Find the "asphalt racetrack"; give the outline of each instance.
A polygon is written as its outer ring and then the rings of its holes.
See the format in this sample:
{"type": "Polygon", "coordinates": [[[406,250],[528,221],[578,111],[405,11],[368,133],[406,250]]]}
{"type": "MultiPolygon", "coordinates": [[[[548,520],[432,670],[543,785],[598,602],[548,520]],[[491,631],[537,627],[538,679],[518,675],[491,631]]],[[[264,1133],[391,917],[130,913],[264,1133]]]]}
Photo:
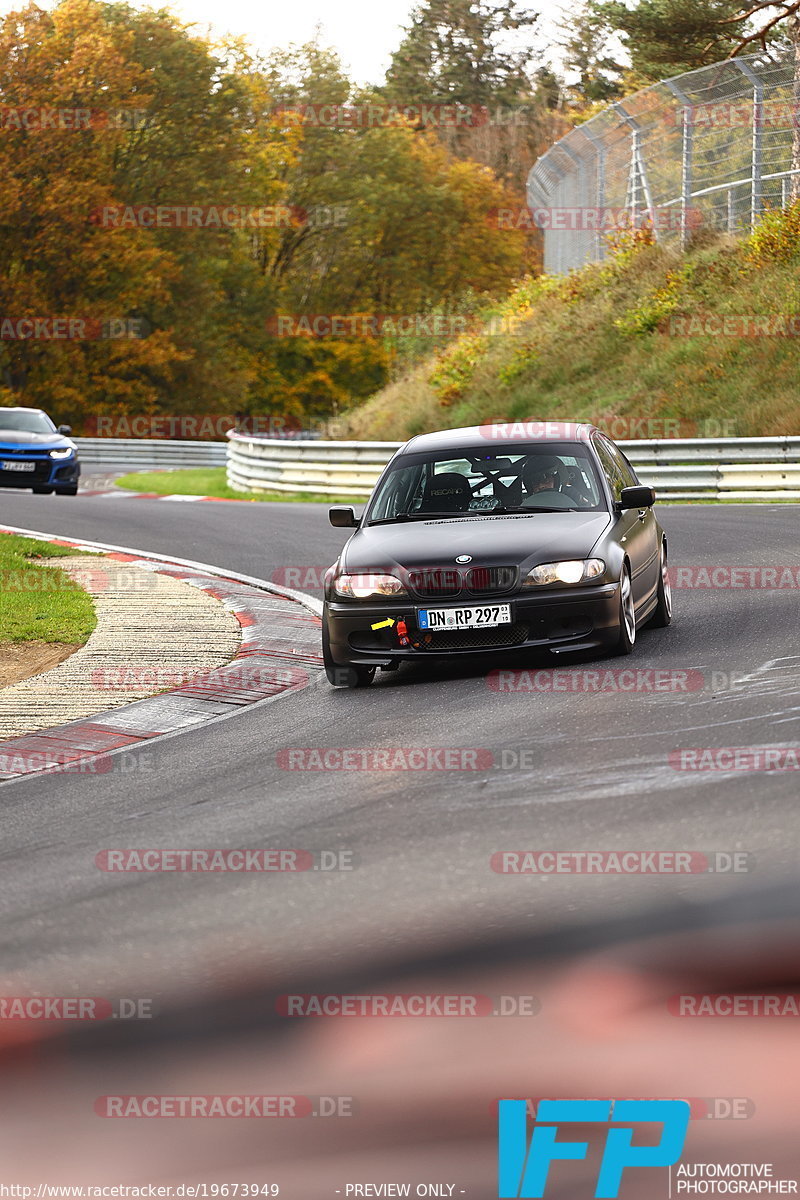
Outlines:
{"type": "MultiPolygon", "coordinates": [[[[0,785],[5,820],[0,910],[6,978],[91,995],[136,979],[172,991],[278,962],[287,968],[343,966],[407,948],[432,949],[462,932],[491,940],[498,930],[543,930],[584,917],[621,914],[666,900],[714,897],[774,882],[794,869],[800,832],[797,771],[678,771],[673,752],[686,747],[797,747],[800,685],[797,588],[679,587],[675,592],[676,622],[667,630],[642,630],[632,658],[531,664],[535,667],[691,670],[696,691],[496,691],[486,681],[492,662],[379,674],[373,688],[335,692],[322,677],[304,690],[203,728],[155,741],[124,769],[97,776],[53,775],[0,785]],[[286,847],[346,852],[348,869],[290,875],[106,874],[93,863],[98,851],[117,847],[286,847]],[[738,852],[739,872],[674,875],[508,875],[492,870],[491,857],[502,850],[583,850],[738,852]],[[288,770],[280,750],[338,748],[458,747],[482,751],[480,770],[288,770]]],[[[2,523],[187,558],[271,580],[280,569],[331,564],[347,534],[329,527],[326,506],[315,504],[182,503],[94,496],[59,498],[7,492],[0,495],[2,523]]],[[[800,567],[798,506],[660,506],[673,566],[694,567],[800,567]]]]}

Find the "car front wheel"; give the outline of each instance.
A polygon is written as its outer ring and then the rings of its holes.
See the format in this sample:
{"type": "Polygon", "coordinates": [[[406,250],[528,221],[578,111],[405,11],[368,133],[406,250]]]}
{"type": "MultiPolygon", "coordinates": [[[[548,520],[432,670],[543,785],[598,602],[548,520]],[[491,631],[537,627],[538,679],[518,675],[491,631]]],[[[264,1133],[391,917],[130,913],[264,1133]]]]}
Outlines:
{"type": "Polygon", "coordinates": [[[672,594],[668,571],[666,546],[662,541],[660,556],[660,570],[657,593],[657,605],[650,623],[655,627],[666,627],[670,625],[672,620],[672,594]]]}
{"type": "Polygon", "coordinates": [[[622,655],[628,655],[633,651],[637,634],[635,607],[629,568],[624,566],[620,582],[620,599],[619,636],[615,652],[622,655]]]}
{"type": "Polygon", "coordinates": [[[344,666],[336,663],[331,655],[330,640],[327,625],[324,621],[322,631],[322,639],[323,659],[325,671],[328,681],[333,687],[356,688],[369,686],[374,679],[376,668],[359,665],[350,665],[344,666]]]}

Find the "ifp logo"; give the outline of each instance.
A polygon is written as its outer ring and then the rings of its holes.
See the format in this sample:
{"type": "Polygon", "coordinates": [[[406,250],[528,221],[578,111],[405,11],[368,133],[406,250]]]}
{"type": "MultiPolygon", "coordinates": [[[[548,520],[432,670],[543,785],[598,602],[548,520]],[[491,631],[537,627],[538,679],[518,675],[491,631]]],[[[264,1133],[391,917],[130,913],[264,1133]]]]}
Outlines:
{"type": "Polygon", "coordinates": [[[529,1146],[527,1136],[527,1103],[523,1100],[502,1100],[499,1104],[499,1172],[498,1195],[501,1200],[527,1200],[544,1197],[551,1162],[586,1159],[588,1142],[556,1141],[559,1124],[610,1123],[595,1194],[596,1200],[614,1200],[618,1195],[626,1167],[667,1167],[677,1162],[683,1150],[690,1117],[689,1102],[676,1100],[628,1101],[582,1100],[541,1101],[538,1106],[534,1131],[529,1146]],[[662,1125],[661,1140],[655,1145],[633,1146],[634,1122],[662,1125]]]}

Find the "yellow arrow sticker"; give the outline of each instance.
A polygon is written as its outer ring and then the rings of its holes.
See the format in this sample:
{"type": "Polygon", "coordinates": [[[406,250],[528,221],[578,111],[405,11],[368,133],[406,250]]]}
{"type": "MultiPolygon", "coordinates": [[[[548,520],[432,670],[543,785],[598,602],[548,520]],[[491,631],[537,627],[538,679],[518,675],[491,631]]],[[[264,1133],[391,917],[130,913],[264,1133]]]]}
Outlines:
{"type": "Polygon", "coordinates": [[[378,630],[385,628],[389,628],[393,627],[395,623],[395,619],[387,619],[380,622],[374,624],[370,627],[373,631],[378,630]]]}

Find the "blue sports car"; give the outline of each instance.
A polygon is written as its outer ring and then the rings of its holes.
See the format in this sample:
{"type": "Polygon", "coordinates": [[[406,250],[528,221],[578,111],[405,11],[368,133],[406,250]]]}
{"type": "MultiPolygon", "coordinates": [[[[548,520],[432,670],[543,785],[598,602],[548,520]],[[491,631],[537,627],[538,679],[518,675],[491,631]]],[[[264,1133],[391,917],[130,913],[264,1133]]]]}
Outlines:
{"type": "Polygon", "coordinates": [[[70,439],[71,427],[63,425],[57,428],[46,413],[39,409],[16,407],[0,407],[0,487],[23,488],[41,494],[77,495],[80,467],[76,444],[70,439]]]}

